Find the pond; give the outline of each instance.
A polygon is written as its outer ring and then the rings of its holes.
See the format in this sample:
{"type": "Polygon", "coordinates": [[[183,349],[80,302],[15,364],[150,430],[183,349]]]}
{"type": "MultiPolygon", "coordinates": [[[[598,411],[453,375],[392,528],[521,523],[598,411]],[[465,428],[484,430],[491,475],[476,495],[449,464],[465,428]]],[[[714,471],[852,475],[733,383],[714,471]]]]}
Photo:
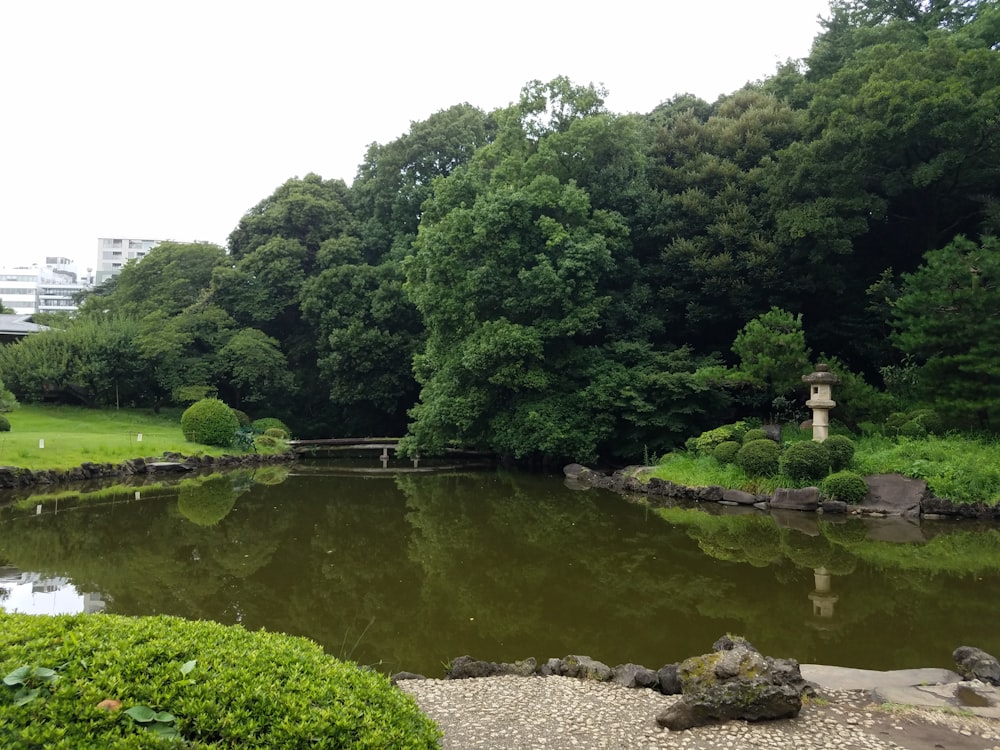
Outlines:
{"type": "Polygon", "coordinates": [[[962,644],[1000,653],[996,602],[1000,587],[1000,533],[993,527],[965,522],[819,520],[813,515],[723,514],[722,508],[654,510],[607,491],[571,489],[560,477],[490,471],[354,474],[327,464],[305,462],[294,467],[228,474],[156,489],[139,488],[72,502],[23,499],[0,512],[0,608],[38,613],[97,611],[127,615],[168,614],[304,635],[317,641],[330,653],[390,672],[408,670],[441,677],[446,661],[461,654],[498,661],[586,654],[611,665],[633,662],[655,668],[708,650],[715,639],[726,632],[744,635],[766,654],[813,662],[877,669],[951,665],[951,650],[962,644]]]}

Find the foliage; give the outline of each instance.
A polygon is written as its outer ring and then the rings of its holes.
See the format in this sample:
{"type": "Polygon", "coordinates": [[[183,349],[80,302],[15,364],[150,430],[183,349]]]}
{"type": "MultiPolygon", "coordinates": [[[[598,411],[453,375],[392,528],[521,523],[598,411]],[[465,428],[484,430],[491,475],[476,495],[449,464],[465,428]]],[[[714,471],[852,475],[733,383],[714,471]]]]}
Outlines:
{"type": "Polygon", "coordinates": [[[845,435],[830,435],[823,443],[829,456],[830,469],[836,472],[850,467],[855,453],[855,447],[853,441],[845,435]]]}
{"type": "Polygon", "coordinates": [[[228,446],[232,444],[234,435],[239,428],[239,422],[231,408],[219,399],[202,399],[186,409],[181,416],[181,428],[186,439],[191,442],[217,446],[228,446]]]}
{"type": "Polygon", "coordinates": [[[234,408],[233,407],[233,412],[236,416],[240,427],[249,427],[251,423],[249,416],[244,411],[234,408]]]}
{"type": "Polygon", "coordinates": [[[747,432],[746,424],[741,421],[707,430],[694,439],[693,445],[696,450],[703,453],[711,453],[720,443],[732,441],[740,442],[744,440],[747,432]]]}
{"type": "Polygon", "coordinates": [[[0,613],[0,670],[4,673],[25,664],[53,663],[59,680],[47,684],[49,695],[26,706],[16,706],[9,695],[0,694],[0,721],[12,746],[130,748],[163,746],[141,723],[158,722],[173,727],[183,742],[195,748],[235,747],[260,748],[309,746],[320,748],[436,748],[440,733],[407,695],[392,687],[386,677],[325,655],[316,644],[305,639],[170,617],[68,616],[41,617],[0,613]],[[107,698],[120,701],[124,710],[108,712],[96,706],[107,698]]]}
{"type": "Polygon", "coordinates": [[[734,440],[730,440],[718,444],[712,452],[713,457],[721,464],[735,464],[736,456],[741,447],[741,443],[734,440]]]}
{"type": "Polygon", "coordinates": [[[801,315],[795,315],[773,306],[769,311],[753,319],[741,329],[733,344],[733,351],[739,358],[738,373],[763,394],[761,402],[770,404],[776,396],[786,396],[802,389],[801,376],[810,371],[810,352],[806,345],[801,315]]]}
{"type": "Polygon", "coordinates": [[[786,447],[781,457],[781,471],[796,480],[801,481],[817,481],[828,474],[830,470],[831,460],[829,452],[825,444],[814,440],[803,440],[791,444],[786,447]]]}
{"type": "Polygon", "coordinates": [[[743,444],[756,440],[767,439],[767,434],[763,429],[753,428],[754,429],[747,430],[742,439],[743,444]]]}
{"type": "Polygon", "coordinates": [[[1000,350],[1000,296],[997,291],[1000,280],[1000,240],[989,236],[979,244],[960,236],[944,248],[926,253],[922,267],[904,278],[903,291],[894,307],[896,330],[894,343],[904,352],[920,361],[916,392],[942,414],[946,414],[953,426],[989,427],[996,418],[994,411],[1000,400],[1000,387],[993,376],[996,352],[1000,350]]]}
{"type": "Polygon", "coordinates": [[[0,432],[10,432],[11,428],[10,422],[6,416],[0,415],[0,432]]]}
{"type": "Polygon", "coordinates": [[[238,497],[246,488],[235,487],[233,483],[234,476],[216,475],[205,479],[182,482],[180,486],[177,507],[181,514],[190,521],[201,526],[212,526],[218,524],[233,508],[238,497]]]}
{"type": "Polygon", "coordinates": [[[867,494],[868,489],[863,477],[855,472],[847,471],[839,471],[828,475],[821,481],[820,490],[824,496],[852,504],[859,504],[867,494]]]}
{"type": "MultiPolygon", "coordinates": [[[[286,424],[276,417],[263,417],[255,420],[250,424],[257,433],[268,435],[270,430],[278,430],[282,433],[280,437],[287,439],[291,437],[291,431],[286,424]]],[[[278,436],[271,434],[272,438],[278,436]]]]}
{"type": "Polygon", "coordinates": [[[751,441],[741,446],[736,456],[735,464],[747,474],[753,477],[765,477],[772,476],[778,473],[780,452],[779,446],[773,441],[769,439],[760,439],[751,441]]]}

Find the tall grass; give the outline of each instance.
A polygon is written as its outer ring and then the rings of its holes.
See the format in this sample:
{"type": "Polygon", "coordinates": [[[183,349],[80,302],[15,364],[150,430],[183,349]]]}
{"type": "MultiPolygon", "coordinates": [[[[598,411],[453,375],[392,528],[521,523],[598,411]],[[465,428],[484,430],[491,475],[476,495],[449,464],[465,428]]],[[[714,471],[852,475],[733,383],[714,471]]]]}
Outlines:
{"type": "Polygon", "coordinates": [[[180,428],[180,412],[176,410],[157,414],[144,410],[99,410],[72,406],[27,404],[6,415],[11,423],[11,432],[0,432],[0,465],[13,466],[34,470],[51,469],[68,469],[86,462],[101,463],[117,463],[134,457],[160,457],[166,452],[178,452],[187,455],[220,455],[243,452],[233,448],[218,448],[187,442],[180,428]]]}

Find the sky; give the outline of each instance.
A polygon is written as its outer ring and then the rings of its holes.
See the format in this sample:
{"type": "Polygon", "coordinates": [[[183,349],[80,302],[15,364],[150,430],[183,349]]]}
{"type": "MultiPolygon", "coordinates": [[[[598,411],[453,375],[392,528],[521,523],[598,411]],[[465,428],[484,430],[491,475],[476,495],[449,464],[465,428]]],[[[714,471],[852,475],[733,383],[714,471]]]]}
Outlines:
{"type": "Polygon", "coordinates": [[[490,4],[453,0],[337,2],[330,0],[173,0],[48,1],[0,3],[0,264],[31,263],[53,254],[74,259],[84,267],[96,262],[98,236],[224,243],[243,215],[288,179],[313,173],[351,183],[370,143],[389,143],[432,114],[465,101],[488,111],[516,100],[524,83],[566,75],[576,84],[603,84],[610,92],[605,104],[612,112],[646,112],[679,93],[693,93],[709,101],[771,74],[782,61],[805,57],[828,9],[828,0],[619,0],[613,4],[560,0],[512,0],[490,4]]]}

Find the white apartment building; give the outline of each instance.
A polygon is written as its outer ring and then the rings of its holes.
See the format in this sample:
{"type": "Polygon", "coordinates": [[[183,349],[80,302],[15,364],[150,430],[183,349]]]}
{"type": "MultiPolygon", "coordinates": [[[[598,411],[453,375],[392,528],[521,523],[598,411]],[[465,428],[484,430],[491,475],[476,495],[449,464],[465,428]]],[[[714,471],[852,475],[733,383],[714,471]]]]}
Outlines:
{"type": "Polygon", "coordinates": [[[145,256],[154,247],[159,244],[160,240],[128,238],[98,238],[98,262],[95,283],[100,284],[119,273],[125,264],[130,260],[138,260],[145,256]]]}
{"type": "Polygon", "coordinates": [[[94,279],[92,268],[80,269],[73,260],[63,257],[47,256],[43,265],[35,264],[28,266],[0,267],[0,298],[5,306],[11,308],[18,314],[32,314],[38,312],[72,311],[76,309],[74,295],[92,286],[94,279]]]}

